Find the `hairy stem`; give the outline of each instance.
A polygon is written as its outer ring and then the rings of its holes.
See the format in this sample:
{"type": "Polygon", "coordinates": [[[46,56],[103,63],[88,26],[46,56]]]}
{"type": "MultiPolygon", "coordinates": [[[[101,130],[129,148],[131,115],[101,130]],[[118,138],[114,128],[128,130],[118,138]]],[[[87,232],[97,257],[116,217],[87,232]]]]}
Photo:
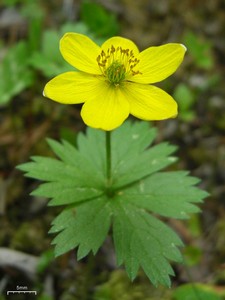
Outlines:
{"type": "Polygon", "coordinates": [[[106,170],[107,182],[107,186],[110,187],[111,185],[111,133],[110,131],[106,131],[106,170]]]}

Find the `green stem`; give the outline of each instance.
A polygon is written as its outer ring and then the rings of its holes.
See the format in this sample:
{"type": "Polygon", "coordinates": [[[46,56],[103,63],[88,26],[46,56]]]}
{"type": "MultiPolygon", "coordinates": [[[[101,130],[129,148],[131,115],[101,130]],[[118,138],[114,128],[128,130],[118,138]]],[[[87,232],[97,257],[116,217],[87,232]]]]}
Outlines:
{"type": "Polygon", "coordinates": [[[107,186],[110,187],[111,185],[111,133],[110,131],[106,131],[106,170],[107,182],[107,186]]]}

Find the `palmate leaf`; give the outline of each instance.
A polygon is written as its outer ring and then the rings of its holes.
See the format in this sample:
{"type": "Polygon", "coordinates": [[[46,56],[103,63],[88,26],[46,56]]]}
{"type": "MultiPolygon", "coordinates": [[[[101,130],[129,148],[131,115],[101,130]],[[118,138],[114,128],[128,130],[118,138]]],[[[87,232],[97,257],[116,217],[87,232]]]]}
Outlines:
{"type": "Polygon", "coordinates": [[[120,128],[112,132],[112,184],[109,191],[107,186],[106,169],[105,132],[88,128],[87,134],[79,133],[77,140],[77,148],[65,141],[59,142],[48,139],[48,143],[58,158],[50,158],[34,156],[32,161],[17,167],[25,172],[26,176],[43,181],[40,185],[32,194],[51,198],[50,205],[63,205],[67,207],[53,220],[50,232],[57,235],[53,241],[56,257],[77,247],[77,256],[79,260],[91,252],[96,253],[104,241],[111,225],[118,265],[124,264],[129,276],[132,281],[136,276],[138,271],[141,267],[154,285],[161,284],[170,286],[170,275],[174,275],[173,270],[170,265],[171,261],[178,262],[182,259],[178,248],[183,245],[180,239],[171,228],[156,217],[156,215],[180,219],[187,218],[188,214],[200,211],[195,203],[200,203],[208,194],[195,186],[200,181],[183,171],[163,172],[161,170],[172,163],[177,159],[170,155],[177,148],[166,143],[152,145],[156,135],[156,130],[149,127],[148,123],[135,123],[125,122],[120,128]]]}

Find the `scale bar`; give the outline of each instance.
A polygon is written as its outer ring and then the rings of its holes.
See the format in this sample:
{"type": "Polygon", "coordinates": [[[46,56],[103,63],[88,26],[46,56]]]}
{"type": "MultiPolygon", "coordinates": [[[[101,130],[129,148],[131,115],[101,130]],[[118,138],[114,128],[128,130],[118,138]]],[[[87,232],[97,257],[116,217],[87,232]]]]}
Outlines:
{"type": "Polygon", "coordinates": [[[17,291],[13,290],[15,291],[7,291],[7,295],[12,294],[16,294],[14,293],[18,294],[23,293],[23,294],[28,293],[32,294],[37,295],[37,291],[26,291],[28,290],[21,291],[17,291]]]}

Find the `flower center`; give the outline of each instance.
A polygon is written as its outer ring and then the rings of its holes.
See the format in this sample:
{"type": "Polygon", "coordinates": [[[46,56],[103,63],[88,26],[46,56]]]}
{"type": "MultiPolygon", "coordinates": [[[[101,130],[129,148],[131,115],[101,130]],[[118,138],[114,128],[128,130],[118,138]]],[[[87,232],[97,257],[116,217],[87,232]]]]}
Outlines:
{"type": "Polygon", "coordinates": [[[105,74],[109,81],[110,82],[113,84],[118,84],[125,79],[126,75],[126,70],[124,66],[124,65],[117,61],[115,61],[105,70],[105,74]]]}
{"type": "Polygon", "coordinates": [[[116,49],[113,45],[105,52],[103,49],[101,53],[97,58],[97,62],[102,73],[107,79],[110,83],[114,85],[118,85],[125,80],[129,80],[129,77],[134,75],[141,74],[141,72],[135,69],[136,65],[140,62],[139,61],[134,55],[132,50],[128,49],[124,49],[121,47],[117,47],[116,49]]]}

